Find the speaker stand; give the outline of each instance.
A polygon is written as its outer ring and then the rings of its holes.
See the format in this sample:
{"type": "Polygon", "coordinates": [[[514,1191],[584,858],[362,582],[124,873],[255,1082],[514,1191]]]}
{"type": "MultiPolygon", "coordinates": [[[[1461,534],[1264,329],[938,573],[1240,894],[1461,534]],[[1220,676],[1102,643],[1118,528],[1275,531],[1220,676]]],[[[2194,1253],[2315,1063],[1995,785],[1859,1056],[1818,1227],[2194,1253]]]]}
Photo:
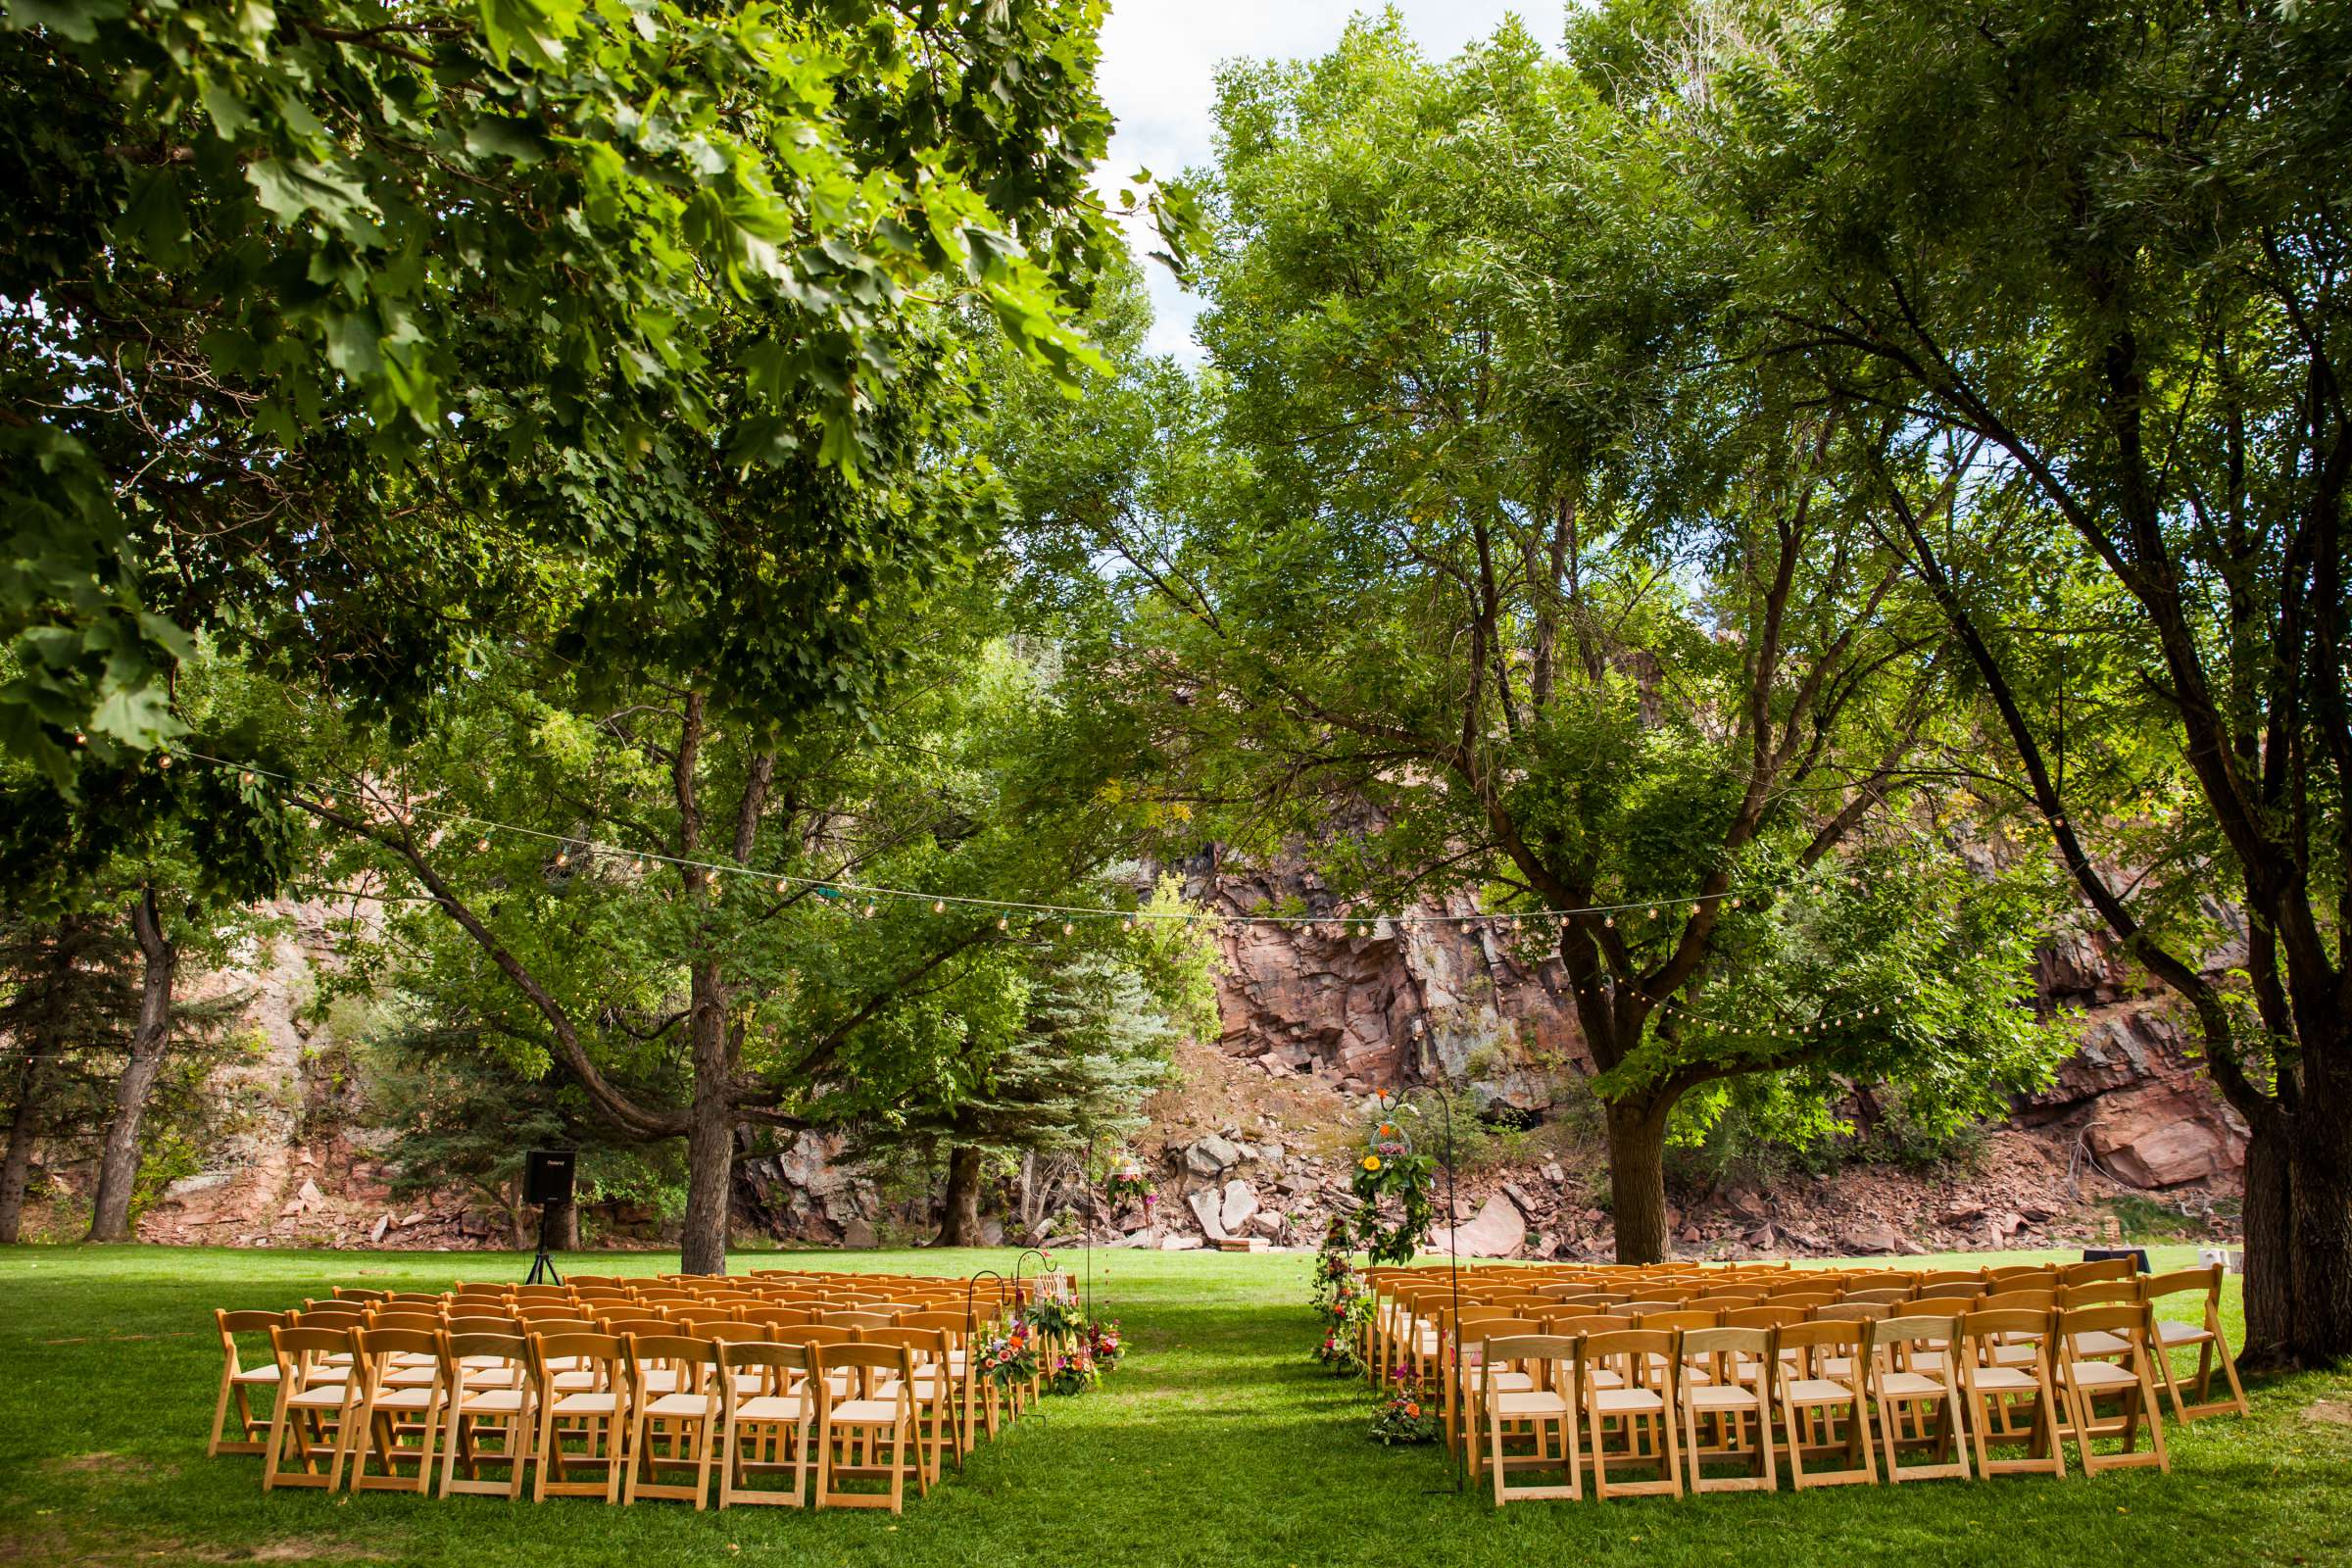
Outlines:
{"type": "Polygon", "coordinates": [[[548,1242],[549,1205],[542,1204],[537,1249],[530,1271],[524,1283],[530,1285],[548,1284],[561,1285],[563,1281],[549,1254],[548,1242]]]}

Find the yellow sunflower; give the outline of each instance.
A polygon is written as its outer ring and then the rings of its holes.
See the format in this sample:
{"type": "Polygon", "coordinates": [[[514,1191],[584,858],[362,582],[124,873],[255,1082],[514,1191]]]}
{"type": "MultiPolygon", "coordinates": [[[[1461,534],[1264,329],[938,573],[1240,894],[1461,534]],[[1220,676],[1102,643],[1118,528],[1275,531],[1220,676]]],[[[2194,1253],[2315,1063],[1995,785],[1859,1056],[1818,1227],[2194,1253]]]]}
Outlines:
{"type": "Polygon", "coordinates": [[[1379,1156],[1375,1154],[1367,1154],[1362,1161],[1362,1168],[1369,1172],[1377,1172],[1382,1167],[1382,1162],[1379,1156]]]}

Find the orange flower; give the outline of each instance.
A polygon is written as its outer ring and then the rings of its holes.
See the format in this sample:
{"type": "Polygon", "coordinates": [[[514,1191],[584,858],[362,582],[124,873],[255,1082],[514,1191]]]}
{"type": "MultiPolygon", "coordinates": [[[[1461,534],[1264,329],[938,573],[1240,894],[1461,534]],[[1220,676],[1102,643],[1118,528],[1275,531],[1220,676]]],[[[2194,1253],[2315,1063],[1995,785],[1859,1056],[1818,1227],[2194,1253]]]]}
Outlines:
{"type": "Polygon", "coordinates": [[[1367,1154],[1362,1161],[1362,1168],[1368,1172],[1376,1172],[1381,1168],[1382,1162],[1377,1154],[1367,1154]]]}
{"type": "Polygon", "coordinates": [[[1410,1419],[1419,1419],[1421,1412],[1417,1401],[1407,1401],[1405,1408],[1405,1414],[1410,1419]]]}

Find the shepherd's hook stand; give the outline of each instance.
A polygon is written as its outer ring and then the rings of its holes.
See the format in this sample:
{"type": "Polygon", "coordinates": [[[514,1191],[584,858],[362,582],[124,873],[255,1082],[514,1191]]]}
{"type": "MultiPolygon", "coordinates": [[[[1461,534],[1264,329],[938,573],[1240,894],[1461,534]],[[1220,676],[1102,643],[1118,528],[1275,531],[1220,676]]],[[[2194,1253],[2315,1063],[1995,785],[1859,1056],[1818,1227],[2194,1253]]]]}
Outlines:
{"type": "MultiPolygon", "coordinates": [[[[1430,1086],[1439,1099],[1444,1115],[1444,1145],[1443,1159],[1446,1180],[1450,1304],[1456,1337],[1453,1376],[1459,1381],[1463,1369],[1461,1365],[1458,1236],[1459,1220],[1454,1160],[1455,1147],[1451,1123],[1450,1096],[1442,1080],[1433,1079],[1430,1086]]],[[[1453,1492],[1458,1495],[1466,1490],[1466,1468],[1461,1448],[1449,1445],[1449,1460],[1454,1476],[1453,1492]]],[[[1475,1441],[1475,1434],[1464,1431],[1464,1443],[1475,1441]]],[[[1417,1116],[1418,1108],[1408,1104],[1402,1108],[1417,1116]]],[[[1429,1494],[1442,1494],[1442,1489],[1430,1489],[1429,1494]]],[[[1466,1401],[1456,1398],[1456,1408],[1461,1408],[1466,1401]]]]}

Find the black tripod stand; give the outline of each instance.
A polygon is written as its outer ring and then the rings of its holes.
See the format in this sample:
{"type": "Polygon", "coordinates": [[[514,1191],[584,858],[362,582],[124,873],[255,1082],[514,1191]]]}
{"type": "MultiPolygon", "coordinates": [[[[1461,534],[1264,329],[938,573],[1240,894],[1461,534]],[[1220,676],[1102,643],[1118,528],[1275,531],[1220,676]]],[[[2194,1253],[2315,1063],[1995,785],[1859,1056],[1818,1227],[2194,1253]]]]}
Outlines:
{"type": "Polygon", "coordinates": [[[524,1283],[532,1285],[546,1284],[561,1285],[563,1281],[549,1253],[548,1245],[550,1203],[541,1205],[537,1249],[530,1271],[524,1283]]]}

